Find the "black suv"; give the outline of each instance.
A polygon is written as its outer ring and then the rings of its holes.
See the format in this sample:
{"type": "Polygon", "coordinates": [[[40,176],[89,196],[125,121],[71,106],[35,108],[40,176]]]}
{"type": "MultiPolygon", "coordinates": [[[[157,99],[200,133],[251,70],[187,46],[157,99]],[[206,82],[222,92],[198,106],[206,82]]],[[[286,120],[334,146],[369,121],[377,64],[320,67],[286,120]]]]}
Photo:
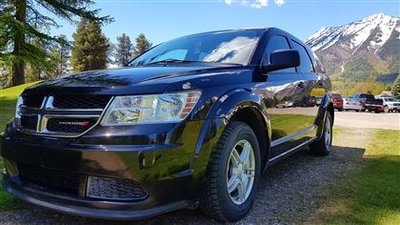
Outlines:
{"type": "Polygon", "coordinates": [[[1,173],[4,190],[22,200],[67,213],[91,217],[115,219],[138,219],[156,215],[183,208],[195,209],[198,205],[204,213],[219,220],[226,221],[238,220],[248,213],[256,196],[257,185],[264,170],[270,165],[288,156],[310,144],[311,152],[320,155],[327,155],[330,151],[334,113],[330,92],[331,84],[312,52],[297,38],[277,28],[216,31],[186,36],[156,46],[133,60],[127,68],[84,72],[37,84],[25,90],[18,100],[15,117],[7,126],[1,137],[1,155],[5,161],[6,169],[1,173]],[[303,103],[314,89],[327,91],[318,108],[303,103]],[[289,102],[297,107],[275,107],[280,104],[289,102]]]}

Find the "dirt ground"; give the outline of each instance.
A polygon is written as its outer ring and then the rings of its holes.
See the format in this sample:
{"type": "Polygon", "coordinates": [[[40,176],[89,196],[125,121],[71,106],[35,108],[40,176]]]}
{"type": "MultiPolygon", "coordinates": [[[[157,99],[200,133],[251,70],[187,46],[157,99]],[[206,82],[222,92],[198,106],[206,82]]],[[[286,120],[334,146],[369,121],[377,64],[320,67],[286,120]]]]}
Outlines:
{"type": "Polygon", "coordinates": [[[383,129],[400,130],[400,113],[382,113],[360,112],[337,112],[336,110],[335,115],[335,122],[334,120],[335,125],[346,127],[355,128],[364,128],[383,129]]]}

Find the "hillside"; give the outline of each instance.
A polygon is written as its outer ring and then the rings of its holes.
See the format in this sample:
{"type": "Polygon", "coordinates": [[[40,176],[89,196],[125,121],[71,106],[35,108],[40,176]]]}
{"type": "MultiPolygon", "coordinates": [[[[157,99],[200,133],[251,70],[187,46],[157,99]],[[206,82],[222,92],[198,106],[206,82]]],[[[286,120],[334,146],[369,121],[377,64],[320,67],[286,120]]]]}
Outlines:
{"type": "Polygon", "coordinates": [[[400,69],[400,18],[386,15],[381,13],[372,15],[360,20],[336,27],[322,28],[311,36],[305,41],[317,55],[325,65],[327,72],[335,78],[342,80],[357,81],[362,81],[376,79],[377,75],[398,73],[400,69]]]}

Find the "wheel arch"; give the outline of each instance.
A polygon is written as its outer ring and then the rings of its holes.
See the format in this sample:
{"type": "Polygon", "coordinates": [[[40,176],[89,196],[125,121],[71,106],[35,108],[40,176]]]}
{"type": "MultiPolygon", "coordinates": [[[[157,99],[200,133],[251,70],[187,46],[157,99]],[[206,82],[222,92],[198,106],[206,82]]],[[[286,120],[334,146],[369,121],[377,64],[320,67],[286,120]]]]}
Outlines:
{"type": "Polygon", "coordinates": [[[334,114],[334,108],[331,93],[326,93],[321,103],[318,114],[316,120],[315,124],[318,126],[317,135],[319,137],[321,137],[324,127],[326,117],[327,113],[329,113],[331,117],[333,125],[335,117],[334,114]]]}
{"type": "Polygon", "coordinates": [[[200,162],[195,164],[193,168],[194,170],[198,169],[203,170],[197,166],[201,166],[204,168],[205,163],[216,145],[220,136],[224,130],[227,124],[231,121],[239,121],[248,124],[255,134],[259,143],[260,147],[263,166],[265,166],[270,148],[271,130],[270,121],[261,97],[249,90],[241,89],[239,90],[235,90],[223,95],[215,103],[207,115],[205,122],[198,138],[194,153],[194,160],[199,160],[200,162]]]}

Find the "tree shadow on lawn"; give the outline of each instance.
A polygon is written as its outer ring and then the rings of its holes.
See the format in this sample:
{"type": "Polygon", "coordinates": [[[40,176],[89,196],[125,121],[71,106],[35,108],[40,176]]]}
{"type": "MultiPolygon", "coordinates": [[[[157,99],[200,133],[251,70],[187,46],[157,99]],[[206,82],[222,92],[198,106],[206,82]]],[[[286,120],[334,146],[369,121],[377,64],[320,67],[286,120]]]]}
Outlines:
{"type": "MultiPolygon", "coordinates": [[[[238,222],[241,223],[267,224],[272,223],[288,223],[302,221],[309,217],[312,212],[317,211],[317,208],[321,203],[330,193],[328,187],[334,185],[341,178],[354,170],[362,159],[365,149],[334,146],[330,155],[326,157],[311,156],[307,151],[301,151],[278,163],[272,166],[268,169],[260,183],[257,196],[252,209],[247,217],[238,222]]],[[[193,211],[189,210],[180,210],[148,219],[136,221],[112,221],[79,217],[56,213],[52,211],[33,206],[26,210],[11,212],[10,218],[14,212],[16,216],[18,216],[18,224],[28,224],[34,221],[41,224],[58,224],[62,223],[69,224],[151,224],[214,224],[216,221],[206,217],[198,210],[193,211]],[[25,216],[18,215],[21,213],[25,214],[25,216]]],[[[0,223],[5,222],[0,219],[0,223]]]]}

